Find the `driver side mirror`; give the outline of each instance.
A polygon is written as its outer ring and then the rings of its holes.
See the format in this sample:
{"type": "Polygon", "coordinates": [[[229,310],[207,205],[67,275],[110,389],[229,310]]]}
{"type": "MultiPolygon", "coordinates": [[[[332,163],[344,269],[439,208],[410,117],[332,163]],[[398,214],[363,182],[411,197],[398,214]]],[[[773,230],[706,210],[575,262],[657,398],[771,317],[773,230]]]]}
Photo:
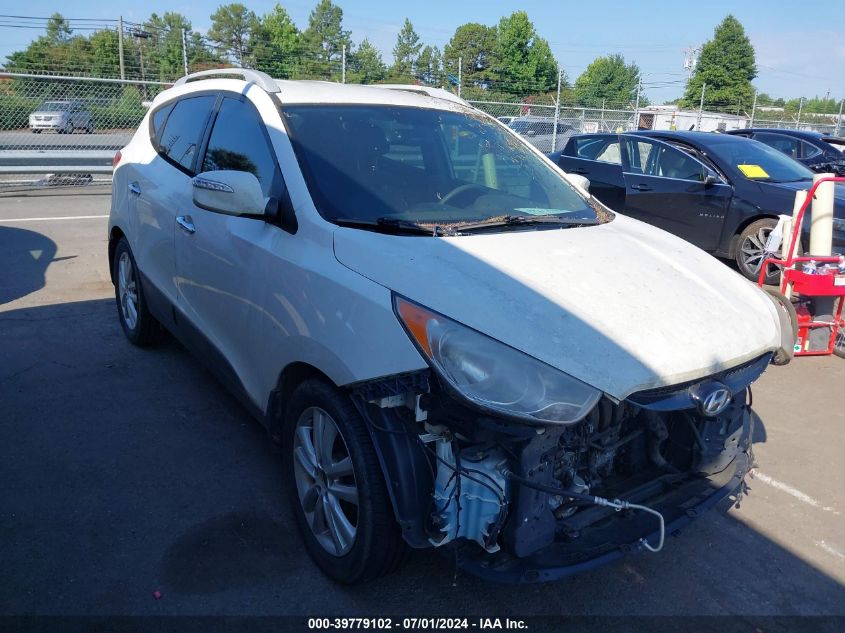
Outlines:
{"type": "Polygon", "coordinates": [[[707,174],[703,182],[705,188],[708,188],[718,183],[719,179],[712,174],[707,174]]]}
{"type": "Polygon", "coordinates": [[[232,216],[257,215],[265,215],[266,201],[260,183],[255,175],[249,172],[232,170],[204,171],[192,179],[193,191],[193,202],[199,207],[206,210],[232,216]]]}

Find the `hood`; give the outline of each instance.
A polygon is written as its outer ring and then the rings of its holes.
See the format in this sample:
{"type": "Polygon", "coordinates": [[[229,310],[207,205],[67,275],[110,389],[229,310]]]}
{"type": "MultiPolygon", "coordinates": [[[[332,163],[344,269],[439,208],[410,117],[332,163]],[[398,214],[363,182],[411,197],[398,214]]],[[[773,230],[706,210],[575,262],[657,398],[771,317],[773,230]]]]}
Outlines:
{"type": "MultiPolygon", "coordinates": [[[[791,213],[796,191],[806,191],[812,186],[812,182],[800,182],[772,183],[759,182],[760,188],[777,191],[787,199],[789,203],[786,213],[791,213]]],[[[834,217],[845,219],[845,185],[836,183],[834,194],[834,217]]],[[[809,207],[808,212],[812,209],[809,207]]]]}
{"type": "Polygon", "coordinates": [[[774,306],[760,289],[703,251],[663,231],[618,214],[612,222],[593,227],[502,232],[493,234],[446,237],[398,236],[340,227],[334,233],[335,254],[340,263],[377,283],[555,367],[621,400],[638,391],[698,379],[757,357],[780,346],[780,331],[774,306]]]}
{"type": "Polygon", "coordinates": [[[69,114],[68,111],[60,110],[46,110],[42,111],[38,110],[40,111],[35,111],[30,114],[30,116],[58,116],[56,117],[66,116],[69,114]]]}

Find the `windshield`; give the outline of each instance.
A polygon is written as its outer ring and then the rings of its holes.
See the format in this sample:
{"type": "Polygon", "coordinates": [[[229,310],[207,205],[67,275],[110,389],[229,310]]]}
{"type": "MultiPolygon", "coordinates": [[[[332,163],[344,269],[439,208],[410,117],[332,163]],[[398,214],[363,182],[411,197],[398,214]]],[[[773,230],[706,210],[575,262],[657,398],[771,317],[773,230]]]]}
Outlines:
{"type": "Polygon", "coordinates": [[[70,109],[70,104],[67,102],[52,101],[48,101],[41,104],[41,105],[38,109],[41,111],[64,111],[70,109]]]}
{"type": "Polygon", "coordinates": [[[766,182],[791,182],[807,180],[812,180],[813,172],[800,163],[777,150],[758,141],[733,138],[728,141],[714,144],[712,148],[714,155],[726,162],[748,179],[766,182]]]}
{"type": "Polygon", "coordinates": [[[377,105],[285,105],[283,112],[291,134],[291,140],[317,208],[324,218],[375,222],[384,219],[445,226],[481,222],[505,216],[530,217],[557,215],[594,224],[599,218],[588,202],[553,168],[507,131],[479,114],[428,109],[377,105]]]}

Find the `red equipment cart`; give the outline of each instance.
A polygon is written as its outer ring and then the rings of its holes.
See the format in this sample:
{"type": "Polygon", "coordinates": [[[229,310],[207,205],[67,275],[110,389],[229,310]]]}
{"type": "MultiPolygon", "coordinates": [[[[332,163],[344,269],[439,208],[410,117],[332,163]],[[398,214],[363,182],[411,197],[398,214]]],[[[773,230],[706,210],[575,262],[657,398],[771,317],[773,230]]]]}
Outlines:
{"type": "Polygon", "coordinates": [[[835,269],[840,259],[839,255],[826,257],[794,256],[795,246],[800,238],[803,219],[818,187],[825,182],[845,182],[845,177],[824,177],[814,183],[799,211],[792,230],[787,259],[767,258],[762,265],[758,283],[762,288],[769,263],[781,266],[782,271],[780,291],[783,296],[790,290],[789,296],[796,312],[798,333],[795,345],[795,356],[812,355],[829,355],[833,353],[845,357],[845,321],[842,317],[845,303],[845,274],[838,274],[835,269]],[[813,297],[839,297],[838,305],[834,308],[833,321],[817,321],[807,307],[808,300],[813,297]],[[831,333],[827,349],[817,350],[808,349],[810,330],[823,327],[831,329],[831,333]],[[834,264],[834,270],[813,274],[807,273],[795,266],[812,261],[821,264],[834,264]]]}

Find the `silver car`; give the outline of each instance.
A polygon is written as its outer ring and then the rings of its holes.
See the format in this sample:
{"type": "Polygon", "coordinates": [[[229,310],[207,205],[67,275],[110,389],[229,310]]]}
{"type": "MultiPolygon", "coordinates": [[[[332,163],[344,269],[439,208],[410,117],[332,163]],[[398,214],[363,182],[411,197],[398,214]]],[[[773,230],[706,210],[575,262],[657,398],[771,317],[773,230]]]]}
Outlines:
{"type": "Polygon", "coordinates": [[[29,117],[29,128],[34,133],[39,133],[43,130],[51,130],[61,133],[72,133],[76,130],[83,130],[90,135],[94,130],[93,118],[90,112],[85,110],[81,102],[69,100],[59,100],[57,101],[46,101],[39,106],[37,110],[31,113],[29,117]]]}

